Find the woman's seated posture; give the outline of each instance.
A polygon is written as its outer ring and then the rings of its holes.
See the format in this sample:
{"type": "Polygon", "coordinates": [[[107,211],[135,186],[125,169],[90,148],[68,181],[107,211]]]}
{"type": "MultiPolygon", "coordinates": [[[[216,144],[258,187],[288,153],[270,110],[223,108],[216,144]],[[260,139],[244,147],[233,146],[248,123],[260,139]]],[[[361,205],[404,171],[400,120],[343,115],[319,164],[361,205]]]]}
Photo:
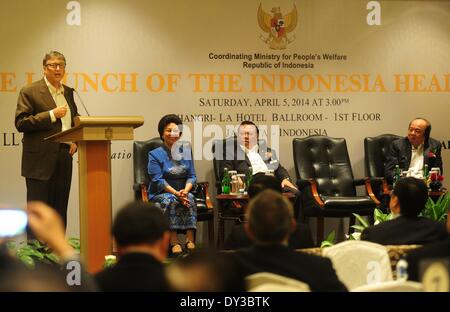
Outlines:
{"type": "Polygon", "coordinates": [[[171,250],[172,254],[180,254],[183,250],[177,238],[177,230],[186,230],[186,242],[185,246],[187,250],[191,250],[195,248],[194,239],[194,232],[196,228],[197,211],[194,197],[190,192],[196,181],[196,176],[190,148],[186,145],[177,143],[181,136],[182,132],[182,122],[180,118],[173,114],[164,116],[158,123],[158,131],[160,136],[164,143],[164,145],[149,152],[148,172],[150,177],[149,194],[149,200],[159,204],[164,213],[169,218],[171,235],[171,250]]]}

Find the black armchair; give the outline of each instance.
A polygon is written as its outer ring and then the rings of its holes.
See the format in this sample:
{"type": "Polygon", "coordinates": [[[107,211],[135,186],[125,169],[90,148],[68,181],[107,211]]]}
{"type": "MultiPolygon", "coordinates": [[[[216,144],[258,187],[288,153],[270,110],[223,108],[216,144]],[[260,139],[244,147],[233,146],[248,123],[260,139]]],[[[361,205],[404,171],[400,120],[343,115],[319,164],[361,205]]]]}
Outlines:
{"type": "Polygon", "coordinates": [[[401,136],[390,134],[384,134],[374,137],[366,137],[364,140],[364,150],[365,156],[364,160],[365,166],[365,175],[370,178],[372,182],[371,184],[374,194],[381,203],[380,207],[386,212],[389,204],[389,187],[387,181],[384,177],[387,158],[391,144],[395,140],[401,138],[401,136]]]}
{"type": "Polygon", "coordinates": [[[356,196],[356,186],[363,185],[370,188],[370,181],[366,179],[354,179],[348,153],[345,138],[332,138],[325,136],[310,136],[306,138],[297,138],[293,140],[294,163],[297,176],[297,185],[301,191],[302,203],[302,209],[300,217],[305,220],[310,217],[317,217],[317,239],[319,243],[323,240],[324,218],[329,217],[337,218],[350,217],[350,226],[355,224],[355,219],[352,213],[372,216],[374,208],[380,203],[369,190],[369,196],[356,196]]]}
{"type": "Polygon", "coordinates": [[[232,149],[233,153],[235,150],[236,139],[235,136],[224,139],[214,140],[212,145],[213,163],[215,178],[215,185],[217,190],[217,194],[221,194],[221,183],[223,176],[224,167],[224,163],[226,156],[227,149],[232,149]]]}
{"type": "MultiPolygon", "coordinates": [[[[148,152],[163,145],[163,141],[158,137],[145,141],[135,141],[133,144],[133,150],[134,158],[133,162],[134,178],[134,183],[133,188],[136,200],[148,201],[148,195],[147,191],[150,181],[148,173],[148,152]]],[[[191,191],[196,200],[197,212],[197,219],[199,222],[206,221],[208,222],[208,234],[210,246],[214,246],[214,215],[212,202],[211,202],[208,189],[209,186],[209,182],[197,182],[195,188],[191,191]]]]}

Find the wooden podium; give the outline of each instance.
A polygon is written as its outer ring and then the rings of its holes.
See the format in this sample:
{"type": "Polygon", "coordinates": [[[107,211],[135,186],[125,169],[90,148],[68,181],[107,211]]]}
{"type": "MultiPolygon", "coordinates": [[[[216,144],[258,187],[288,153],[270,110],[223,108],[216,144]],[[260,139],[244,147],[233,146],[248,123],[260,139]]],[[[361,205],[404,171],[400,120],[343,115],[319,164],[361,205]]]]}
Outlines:
{"type": "Polygon", "coordinates": [[[79,190],[80,232],[81,257],[89,272],[93,273],[101,270],[104,262],[104,256],[112,253],[111,223],[112,219],[111,172],[111,158],[110,140],[133,140],[133,130],[144,123],[144,118],[140,116],[91,116],[79,116],[74,119],[74,127],[66,131],[51,136],[45,139],[57,142],[76,142],[78,146],[79,190]]]}

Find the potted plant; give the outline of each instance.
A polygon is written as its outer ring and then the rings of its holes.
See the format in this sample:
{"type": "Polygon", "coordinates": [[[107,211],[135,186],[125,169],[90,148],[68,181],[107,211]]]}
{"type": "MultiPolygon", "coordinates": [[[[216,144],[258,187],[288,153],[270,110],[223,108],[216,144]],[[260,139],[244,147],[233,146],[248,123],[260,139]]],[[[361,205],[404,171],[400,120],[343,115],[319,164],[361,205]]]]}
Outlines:
{"type": "MultiPolygon", "coordinates": [[[[369,223],[362,217],[359,214],[353,213],[359,224],[351,226],[357,231],[347,236],[348,240],[359,240],[362,232],[365,228],[369,226],[369,223]]],[[[393,217],[392,213],[387,214],[383,213],[380,209],[375,209],[374,212],[375,225],[392,219],[393,217]]],[[[335,243],[335,234],[333,230],[321,244],[321,248],[333,246],[335,243]]]]}
{"type": "MultiPolygon", "coordinates": [[[[352,240],[359,240],[362,232],[366,228],[370,226],[368,222],[363,218],[359,215],[354,213],[353,214],[358,221],[360,223],[357,225],[353,225],[352,228],[353,228],[357,231],[349,235],[349,239],[352,240]]],[[[374,225],[385,222],[392,219],[393,217],[392,213],[387,213],[389,214],[384,213],[379,209],[375,209],[374,212],[374,225]]]]}
{"type": "MultiPolygon", "coordinates": [[[[53,252],[49,247],[42,243],[38,240],[29,240],[27,241],[23,241],[18,244],[18,246],[13,242],[9,242],[7,245],[9,250],[22,262],[28,267],[32,269],[36,267],[36,262],[41,263],[53,265],[60,265],[60,260],[53,252]]],[[[69,238],[68,242],[75,250],[80,251],[80,242],[78,238],[69,238]]]]}
{"type": "Polygon", "coordinates": [[[435,202],[429,197],[426,203],[425,208],[420,215],[437,221],[445,221],[447,217],[449,208],[450,208],[450,193],[448,192],[446,193],[441,195],[436,202],[435,202]]]}
{"type": "Polygon", "coordinates": [[[322,240],[320,248],[330,247],[334,245],[335,243],[335,231],[330,232],[327,237],[323,242],[322,240]]]}

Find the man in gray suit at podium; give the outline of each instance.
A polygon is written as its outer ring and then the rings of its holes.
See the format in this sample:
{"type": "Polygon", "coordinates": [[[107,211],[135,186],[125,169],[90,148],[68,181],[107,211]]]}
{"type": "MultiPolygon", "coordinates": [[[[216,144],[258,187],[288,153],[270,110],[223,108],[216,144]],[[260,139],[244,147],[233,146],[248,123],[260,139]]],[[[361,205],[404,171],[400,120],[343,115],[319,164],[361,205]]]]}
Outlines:
{"type": "Polygon", "coordinates": [[[22,88],[18,98],[15,116],[15,125],[18,131],[24,133],[22,141],[23,145],[22,160],[22,176],[26,177],[27,195],[27,201],[38,200],[46,203],[57,210],[66,225],[67,208],[72,176],[72,156],[77,150],[77,145],[72,142],[62,143],[52,142],[44,140],[48,136],[70,129],[73,125],[73,120],[78,114],[73,95],[73,89],[60,83],[65,74],[66,60],[63,54],[52,50],[43,58],[43,67],[44,77],[40,80],[22,88]]]}

